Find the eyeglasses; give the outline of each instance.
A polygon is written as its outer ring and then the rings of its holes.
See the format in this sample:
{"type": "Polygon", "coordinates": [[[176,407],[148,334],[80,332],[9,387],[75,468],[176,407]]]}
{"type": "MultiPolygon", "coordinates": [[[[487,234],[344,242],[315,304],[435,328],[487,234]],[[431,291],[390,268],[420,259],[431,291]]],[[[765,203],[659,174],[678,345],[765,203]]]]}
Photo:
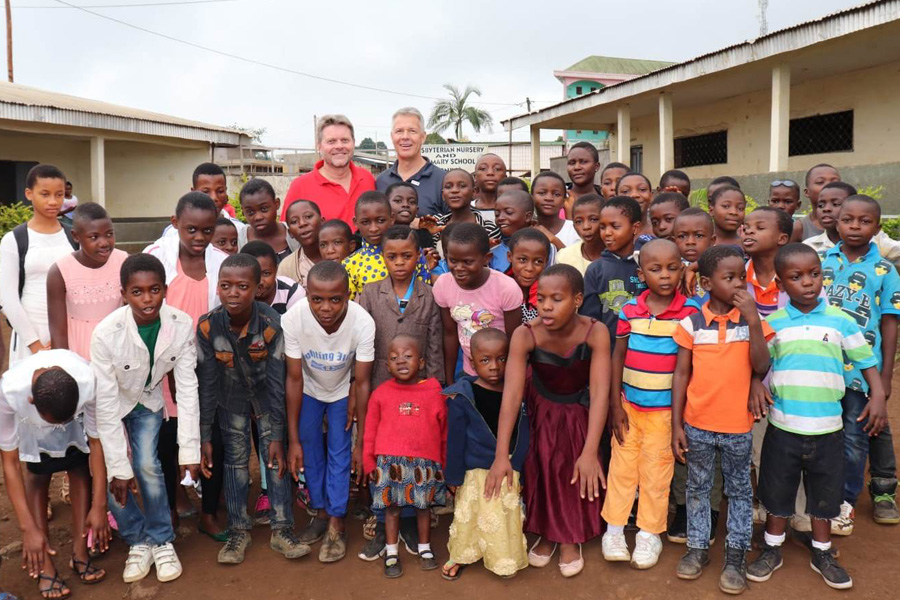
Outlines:
{"type": "Polygon", "coordinates": [[[789,187],[798,187],[797,182],[789,179],[783,180],[776,180],[771,182],[770,187],[774,188],[775,187],[782,187],[780,186],[789,187]]]}

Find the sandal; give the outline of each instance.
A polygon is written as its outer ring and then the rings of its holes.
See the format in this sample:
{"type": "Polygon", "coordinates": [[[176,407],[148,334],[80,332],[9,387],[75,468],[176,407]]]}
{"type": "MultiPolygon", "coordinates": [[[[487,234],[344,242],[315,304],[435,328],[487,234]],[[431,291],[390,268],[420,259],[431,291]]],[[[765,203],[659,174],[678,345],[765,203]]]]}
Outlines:
{"type": "Polygon", "coordinates": [[[455,581],[459,579],[461,575],[461,573],[468,565],[456,563],[452,560],[448,560],[444,565],[441,572],[442,578],[448,581],[455,581]],[[457,568],[456,573],[452,576],[449,571],[455,567],[457,568]]]}
{"type": "Polygon", "coordinates": [[[438,568],[433,551],[429,549],[419,553],[420,563],[420,569],[424,571],[429,571],[438,568]]]}
{"type": "Polygon", "coordinates": [[[87,561],[82,561],[78,560],[73,557],[70,561],[69,566],[79,578],[84,585],[92,585],[100,582],[104,580],[106,574],[105,570],[94,565],[89,557],[87,561]],[[91,579],[87,579],[87,577],[95,575],[102,572],[101,576],[91,579]],[[80,571],[79,569],[80,565],[84,567],[80,571]]]}
{"type": "Polygon", "coordinates": [[[43,574],[39,574],[39,592],[45,600],[61,600],[71,596],[71,589],[67,593],[63,593],[63,589],[68,589],[66,582],[60,578],[58,572],[51,577],[43,574]],[[43,589],[40,585],[40,581],[50,581],[50,585],[43,589]],[[53,596],[47,595],[58,591],[59,596],[53,596]]]}
{"type": "Polygon", "coordinates": [[[223,543],[227,542],[229,538],[228,530],[223,530],[217,533],[212,533],[208,531],[202,527],[198,527],[199,533],[206,535],[214,540],[218,542],[223,543]]]}
{"type": "Polygon", "coordinates": [[[363,535],[366,540],[371,540],[375,538],[376,534],[377,522],[377,517],[373,514],[366,519],[363,528],[363,535]]]}

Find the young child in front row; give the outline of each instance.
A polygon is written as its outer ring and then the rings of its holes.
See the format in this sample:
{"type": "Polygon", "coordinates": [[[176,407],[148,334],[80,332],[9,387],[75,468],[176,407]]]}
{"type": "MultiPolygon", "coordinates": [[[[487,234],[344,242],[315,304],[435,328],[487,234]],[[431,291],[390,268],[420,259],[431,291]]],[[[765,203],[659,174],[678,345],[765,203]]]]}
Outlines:
{"type": "Polygon", "coordinates": [[[292,254],[278,263],[277,276],[286,277],[297,282],[305,289],[306,276],[314,264],[323,260],[319,245],[319,232],[322,225],[322,219],[320,209],[315,202],[308,200],[296,200],[289,205],[286,212],[286,222],[289,233],[299,246],[292,254]]]}
{"type": "Polygon", "coordinates": [[[527,228],[517,231],[510,239],[508,245],[509,249],[508,258],[511,263],[512,277],[521,289],[523,298],[521,308],[522,324],[539,317],[536,303],[537,283],[541,273],[548,265],[551,246],[546,236],[538,228],[527,228]]]}
{"type": "Polygon", "coordinates": [[[776,333],[768,344],[772,361],[771,398],[752,393],[750,408],[756,419],[768,414],[769,424],[763,442],[758,496],[768,512],[763,549],[760,554],[747,568],[747,579],[758,582],[767,581],[783,563],[781,551],[788,519],[794,512],[795,497],[802,473],[807,493],[806,511],[812,518],[812,553],[810,565],[832,589],[852,588],[852,580],[831,552],[830,520],[840,515],[844,484],[844,452],[842,408],[841,400],[845,395],[844,364],[847,359],[860,371],[870,388],[869,399],[859,417],[869,435],[877,435],[884,428],[887,418],[884,389],[877,368],[877,360],[854,319],[821,298],[823,280],[821,264],[815,250],[803,244],[793,243],[782,247],[776,256],[778,281],[791,300],[788,304],[765,319],[776,333]]]}
{"type": "Polygon", "coordinates": [[[679,561],[675,574],[681,579],[697,579],[709,561],[709,546],[713,537],[711,516],[718,506],[710,503],[716,472],[721,470],[729,503],[724,567],[719,580],[720,590],[737,595],[746,589],[745,554],[750,548],[752,529],[752,488],[750,478],[753,419],[747,404],[752,374],[763,377],[770,365],[766,340],[773,335],[771,328],[762,320],[745,285],[743,255],[733,246],[718,246],[705,251],[700,258],[700,281],[710,296],[701,311],[682,320],[676,328],[673,338],[678,348],[672,391],[672,449],[679,463],[686,463],[688,472],[687,493],[687,552],[679,561]],[[727,369],[728,377],[717,376],[723,369],[727,369]]]}
{"type": "MultiPolygon", "coordinates": [[[[514,190],[505,193],[498,199],[495,207],[496,223],[500,233],[500,243],[493,247],[490,268],[509,275],[510,267],[508,256],[508,241],[515,232],[533,225],[535,204],[531,195],[526,192],[514,190]]],[[[555,254],[555,248],[550,254],[555,254]]]]}
{"type": "Polygon", "coordinates": [[[679,291],[684,266],[676,245],[669,240],[655,239],[645,244],[641,251],[638,275],[649,288],[623,306],[619,314],[612,364],[610,423],[614,437],[606,497],[601,515],[608,525],[602,540],[603,557],[609,562],[630,561],[633,568],[648,569],[657,563],[662,547],[660,535],[667,527],[669,491],[675,461],[670,451],[672,432],[672,374],[675,369],[677,346],[672,337],[679,321],[699,311],[700,307],[679,291]],[[640,491],[637,516],[638,531],[634,553],[629,552],[624,533],[638,487],[640,491]]]}
{"type": "Polygon", "coordinates": [[[776,280],[775,257],[779,249],[788,243],[793,223],[788,214],[782,210],[768,206],[763,206],[755,209],[745,217],[741,235],[741,245],[744,253],[750,257],[746,264],[746,278],[747,288],[754,300],[761,315],[765,317],[787,303],[787,296],[780,292],[776,280]]]}
{"type": "Polygon", "coordinates": [[[399,551],[400,510],[408,505],[415,508],[419,541],[417,550],[422,571],[438,568],[430,543],[430,507],[446,503],[446,487],[442,469],[446,461],[447,423],[447,406],[436,378],[421,379],[420,374],[425,368],[425,358],[418,337],[402,334],[392,339],[388,354],[388,368],[392,377],[372,392],[366,412],[363,459],[363,471],[373,484],[373,509],[385,509],[385,546],[384,575],[389,578],[402,576],[399,551]]]}
{"type": "Polygon", "coordinates": [[[746,202],[744,194],[738,187],[728,184],[723,184],[715,187],[712,193],[708,197],[709,212],[714,221],[716,237],[715,245],[732,245],[741,248],[740,230],[744,221],[746,202]]]}
{"type": "Polygon", "coordinates": [[[562,209],[566,199],[566,188],[564,179],[556,173],[551,171],[547,171],[539,174],[532,182],[532,193],[537,215],[537,228],[541,229],[557,250],[579,242],[579,237],[572,221],[561,217],[560,213],[565,213],[562,209]]]}
{"type": "Polygon", "coordinates": [[[661,192],[653,199],[648,210],[648,215],[653,232],[653,234],[656,238],[673,239],[674,222],[680,213],[690,207],[689,203],[686,197],[679,192],[661,192]]]}
{"type": "Polygon", "coordinates": [[[559,545],[559,570],[564,577],[574,577],[584,569],[581,544],[602,534],[603,528],[599,510],[606,481],[600,459],[600,439],[606,423],[610,376],[609,336],[603,325],[577,314],[584,297],[583,281],[576,269],[567,265],[553,265],[543,272],[538,285],[539,320],[519,328],[513,333],[499,417],[495,458],[485,482],[485,497],[498,498],[504,495],[504,486],[511,490],[516,480],[510,454],[513,429],[520,416],[524,399],[529,416],[530,442],[524,468],[526,517],[524,531],[541,536],[528,553],[529,565],[536,567],[547,566],[559,545]]]}
{"type": "Polygon", "coordinates": [[[604,247],[603,241],[600,233],[600,214],[605,201],[601,196],[594,194],[586,194],[578,198],[572,207],[573,217],[572,222],[579,237],[579,241],[560,250],[556,257],[556,264],[568,264],[574,267],[584,276],[588,266],[595,260],[599,259],[604,247]]]}
{"type": "Polygon", "coordinates": [[[214,233],[212,238],[211,245],[229,255],[237,254],[238,248],[238,231],[234,223],[229,219],[225,217],[219,217],[216,222],[214,233]]]}
{"type": "Polygon", "coordinates": [[[449,559],[442,568],[442,578],[455,581],[467,565],[483,560],[486,569],[502,577],[511,577],[528,566],[527,544],[523,531],[524,516],[520,499],[520,483],[522,469],[528,447],[528,422],[524,408],[520,410],[511,435],[511,464],[514,471],[512,486],[501,486],[499,499],[485,498],[485,481],[496,453],[497,437],[507,359],[509,352],[509,340],[503,332],[495,329],[483,329],[472,336],[471,349],[477,376],[465,376],[442,392],[447,398],[447,458],[444,472],[448,486],[455,490],[455,506],[448,544],[449,559]],[[479,525],[487,521],[499,523],[497,528],[484,528],[479,525]]]}

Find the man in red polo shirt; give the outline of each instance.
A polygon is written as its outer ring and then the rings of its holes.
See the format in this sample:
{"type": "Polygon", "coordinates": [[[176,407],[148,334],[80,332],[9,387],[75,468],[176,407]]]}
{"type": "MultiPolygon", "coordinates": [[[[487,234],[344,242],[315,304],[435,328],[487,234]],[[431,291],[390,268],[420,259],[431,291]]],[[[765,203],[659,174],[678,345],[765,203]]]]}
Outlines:
{"type": "Polygon", "coordinates": [[[300,176],[293,181],[285,197],[282,219],[286,221],[287,208],[295,201],[301,199],[314,201],[319,207],[323,220],[338,218],[345,221],[352,229],[355,204],[357,199],[363,192],[375,190],[375,179],[369,171],[356,167],[352,162],[355,145],[354,129],[352,124],[346,116],[336,114],[321,116],[316,123],[317,150],[321,158],[315,165],[313,171],[300,176]]]}

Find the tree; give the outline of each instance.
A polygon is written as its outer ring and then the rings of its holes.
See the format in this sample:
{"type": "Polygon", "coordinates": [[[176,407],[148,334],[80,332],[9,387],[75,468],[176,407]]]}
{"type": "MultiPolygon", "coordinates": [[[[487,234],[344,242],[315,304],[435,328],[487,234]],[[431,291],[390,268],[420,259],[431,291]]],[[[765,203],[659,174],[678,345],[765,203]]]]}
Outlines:
{"type": "Polygon", "coordinates": [[[425,144],[432,145],[443,145],[447,144],[446,139],[436,132],[431,132],[433,133],[428,133],[425,140],[425,144]]]}
{"type": "Polygon", "coordinates": [[[384,141],[379,141],[376,146],[378,150],[387,150],[387,147],[384,141]]]}
{"type": "Polygon", "coordinates": [[[376,149],[376,145],[374,141],[370,137],[366,137],[358,144],[357,148],[361,150],[372,150],[376,149]]]}
{"type": "Polygon", "coordinates": [[[469,99],[472,94],[480,97],[481,93],[477,87],[467,85],[464,91],[451,84],[446,84],[442,86],[451,94],[449,99],[437,101],[434,105],[427,125],[436,133],[440,133],[452,127],[458,140],[463,137],[463,124],[467,122],[471,125],[475,132],[479,132],[483,129],[492,130],[493,120],[489,112],[469,104],[469,99]]]}

